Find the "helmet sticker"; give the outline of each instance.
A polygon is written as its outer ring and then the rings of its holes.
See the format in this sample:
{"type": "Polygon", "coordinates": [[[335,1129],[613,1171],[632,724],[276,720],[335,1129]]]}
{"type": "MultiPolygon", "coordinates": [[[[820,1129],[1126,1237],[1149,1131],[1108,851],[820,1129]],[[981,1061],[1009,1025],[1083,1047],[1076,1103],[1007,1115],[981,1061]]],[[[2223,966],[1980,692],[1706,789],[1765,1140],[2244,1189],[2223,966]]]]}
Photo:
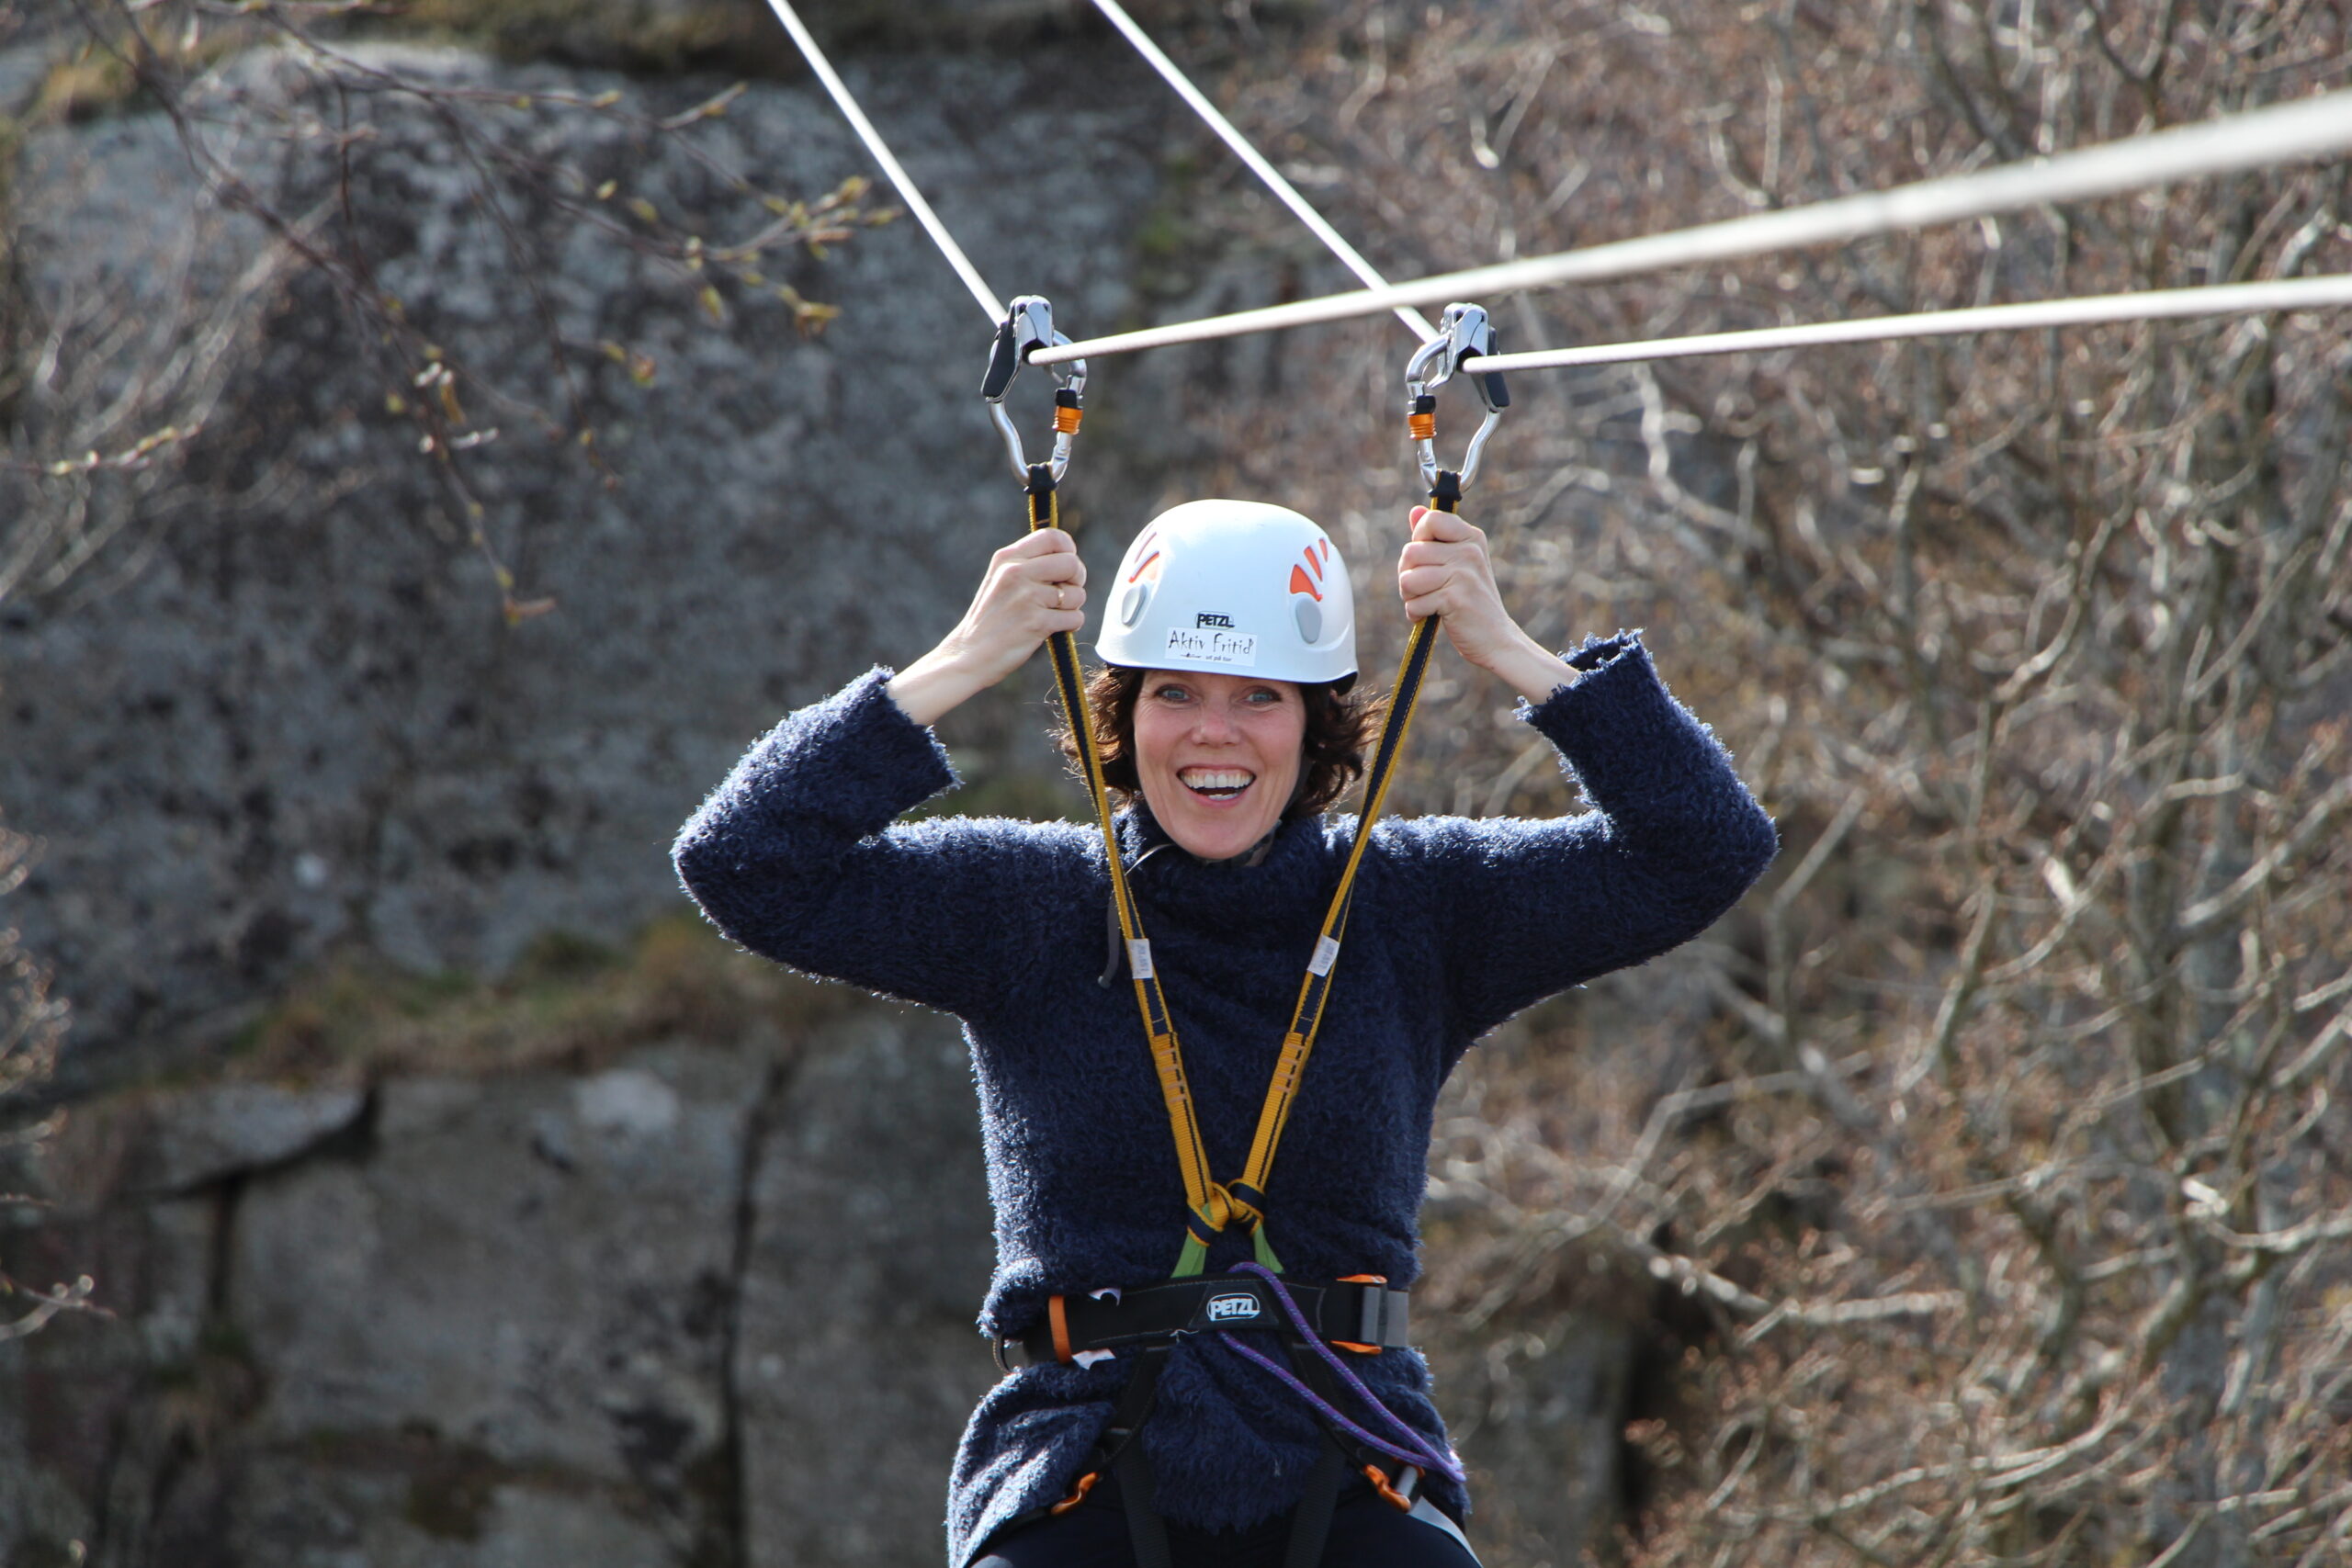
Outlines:
{"type": "Polygon", "coordinates": [[[1293,594],[1305,593],[1318,604],[1323,596],[1321,582],[1324,573],[1324,563],[1328,560],[1330,547],[1327,539],[1319,539],[1304,549],[1302,556],[1304,566],[1293,565],[1290,570],[1287,591],[1293,594]]]}
{"type": "Polygon", "coordinates": [[[1156,532],[1146,532],[1130,552],[1137,562],[1126,578],[1127,586],[1120,601],[1119,618],[1123,626],[1132,627],[1139,621],[1165,569],[1165,553],[1158,547],[1156,532]]]}
{"type": "Polygon", "coordinates": [[[1256,636],[1225,629],[1178,626],[1168,629],[1165,647],[1166,653],[1204,663],[1225,664],[1243,668],[1254,668],[1256,636]]]}

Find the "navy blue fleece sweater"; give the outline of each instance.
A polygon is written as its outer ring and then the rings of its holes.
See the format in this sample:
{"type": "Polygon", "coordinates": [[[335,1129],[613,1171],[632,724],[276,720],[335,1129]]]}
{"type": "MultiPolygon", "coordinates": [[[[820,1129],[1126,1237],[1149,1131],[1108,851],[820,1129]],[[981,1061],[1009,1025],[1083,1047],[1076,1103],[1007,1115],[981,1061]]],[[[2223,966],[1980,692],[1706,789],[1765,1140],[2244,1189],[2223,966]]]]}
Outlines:
{"type": "MultiPolygon", "coordinates": [[[[1075,824],[956,818],[893,821],[956,781],[938,742],[889,699],[879,670],[786,720],[755,745],[680,834],[674,858],[688,890],[728,935],[779,963],[960,1015],[975,1062],[999,1256],[981,1331],[1012,1336],[1036,1322],[1049,1295],[1164,1280],[1183,1240],[1182,1183],[1129,985],[1102,986],[1108,880],[1098,833],[1075,824]]],[[[1592,641],[1570,660],[1586,673],[1525,715],[1558,749],[1595,810],[1559,820],[1420,818],[1376,825],[1323,1027],[1269,1186],[1268,1232],[1291,1275],[1310,1280],[1368,1272],[1411,1281],[1433,1106],[1444,1077],[1474,1039],[1537,999],[1678,945],[1725,912],[1772,857],[1776,834],[1711,735],[1667,693],[1637,639],[1592,641]]],[[[1300,976],[1356,823],[1336,817],[1285,823],[1260,864],[1199,862],[1172,850],[1145,861],[1135,879],[1216,1172],[1238,1173],[1300,976]]],[[[1169,1360],[1145,1439],[1167,1515],[1204,1529],[1238,1528],[1295,1506],[1320,1439],[1313,1417],[1265,1373],[1216,1345],[1185,1339],[1169,1360]]],[[[959,1565],[1008,1519],[1064,1495],[1105,1421],[1125,1368],[1018,1370],[984,1398],[963,1438],[948,1503],[949,1562],[959,1565]]],[[[1420,1357],[1393,1350],[1357,1365],[1392,1409],[1433,1440],[1444,1440],[1420,1357]]],[[[1131,864],[1160,834],[1140,807],[1122,816],[1123,852],[1131,864]]],[[[1249,1255],[1234,1233],[1212,1269],[1249,1255]]],[[[1459,1515],[1466,1499],[1441,1483],[1436,1500],[1459,1515]]]]}

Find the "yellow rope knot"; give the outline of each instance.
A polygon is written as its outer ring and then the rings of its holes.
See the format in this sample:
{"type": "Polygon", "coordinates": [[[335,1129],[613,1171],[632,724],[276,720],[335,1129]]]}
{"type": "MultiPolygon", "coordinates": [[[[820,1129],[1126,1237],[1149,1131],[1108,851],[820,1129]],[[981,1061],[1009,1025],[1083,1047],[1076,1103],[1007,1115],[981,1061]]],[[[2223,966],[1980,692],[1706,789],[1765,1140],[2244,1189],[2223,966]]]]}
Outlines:
{"type": "Polygon", "coordinates": [[[1253,1228],[1262,1223],[1263,1214],[1259,1207],[1234,1192],[1231,1185],[1222,1182],[1211,1182],[1206,1202],[1202,1207],[1213,1231],[1221,1231],[1236,1222],[1253,1228]]]}

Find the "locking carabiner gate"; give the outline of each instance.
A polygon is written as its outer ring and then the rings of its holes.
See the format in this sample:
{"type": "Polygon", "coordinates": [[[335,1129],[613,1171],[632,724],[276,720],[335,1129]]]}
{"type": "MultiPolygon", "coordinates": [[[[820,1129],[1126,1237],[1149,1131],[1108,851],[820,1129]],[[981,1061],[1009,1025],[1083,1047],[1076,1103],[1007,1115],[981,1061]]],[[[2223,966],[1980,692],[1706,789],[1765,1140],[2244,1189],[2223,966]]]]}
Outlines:
{"type": "MultiPolygon", "coordinates": [[[[1054,328],[1050,301],[1037,295],[1014,298],[997,333],[982,394],[1002,435],[1015,472],[1024,484],[1034,484],[1032,470],[1019,434],[1002,401],[1029,355],[1045,346],[1067,344],[1070,340],[1054,328]]],[[[1082,418],[1082,395],[1087,375],[1084,360],[1049,367],[1057,381],[1054,442],[1050,457],[1042,465],[1051,480],[1058,481],[1068,468],[1075,437],[1082,418]]]]}
{"type": "Polygon", "coordinates": [[[1434,495],[1448,490],[1442,479],[1451,471],[1454,497],[1470,483],[1477,469],[1483,449],[1510,401],[1502,373],[1469,371],[1485,408],[1485,417],[1471,439],[1458,470],[1446,470],[1434,452],[1436,391],[1471,359],[1497,353],[1495,333],[1486,310],[1475,304],[1449,304],[1442,317],[1440,335],[1424,344],[1413,355],[1405,373],[1408,400],[1408,433],[1417,446],[1422,477],[1434,495]]]}

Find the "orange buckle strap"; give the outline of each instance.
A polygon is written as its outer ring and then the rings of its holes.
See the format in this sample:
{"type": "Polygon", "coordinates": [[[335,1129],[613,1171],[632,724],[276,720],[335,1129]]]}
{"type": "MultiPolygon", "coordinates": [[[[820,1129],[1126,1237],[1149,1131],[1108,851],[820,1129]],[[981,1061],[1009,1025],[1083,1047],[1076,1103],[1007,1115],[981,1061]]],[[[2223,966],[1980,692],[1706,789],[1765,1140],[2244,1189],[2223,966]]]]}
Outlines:
{"type": "Polygon", "coordinates": [[[1053,1517],[1058,1517],[1078,1506],[1084,1499],[1100,1479],[1100,1472],[1090,1471],[1077,1479],[1069,1495],[1049,1506],[1048,1514],[1053,1517]]]}
{"type": "Polygon", "coordinates": [[[1074,1359],[1069,1335],[1064,1297],[1057,1293],[1048,1299],[1048,1316],[1053,1348],[1057,1360],[1064,1364],[1070,1364],[1074,1359]]]}
{"type": "Polygon", "coordinates": [[[1362,1472],[1383,1499],[1401,1511],[1410,1512],[1414,1506],[1412,1500],[1392,1483],[1387,1476],[1376,1464],[1365,1463],[1362,1472]]]}

